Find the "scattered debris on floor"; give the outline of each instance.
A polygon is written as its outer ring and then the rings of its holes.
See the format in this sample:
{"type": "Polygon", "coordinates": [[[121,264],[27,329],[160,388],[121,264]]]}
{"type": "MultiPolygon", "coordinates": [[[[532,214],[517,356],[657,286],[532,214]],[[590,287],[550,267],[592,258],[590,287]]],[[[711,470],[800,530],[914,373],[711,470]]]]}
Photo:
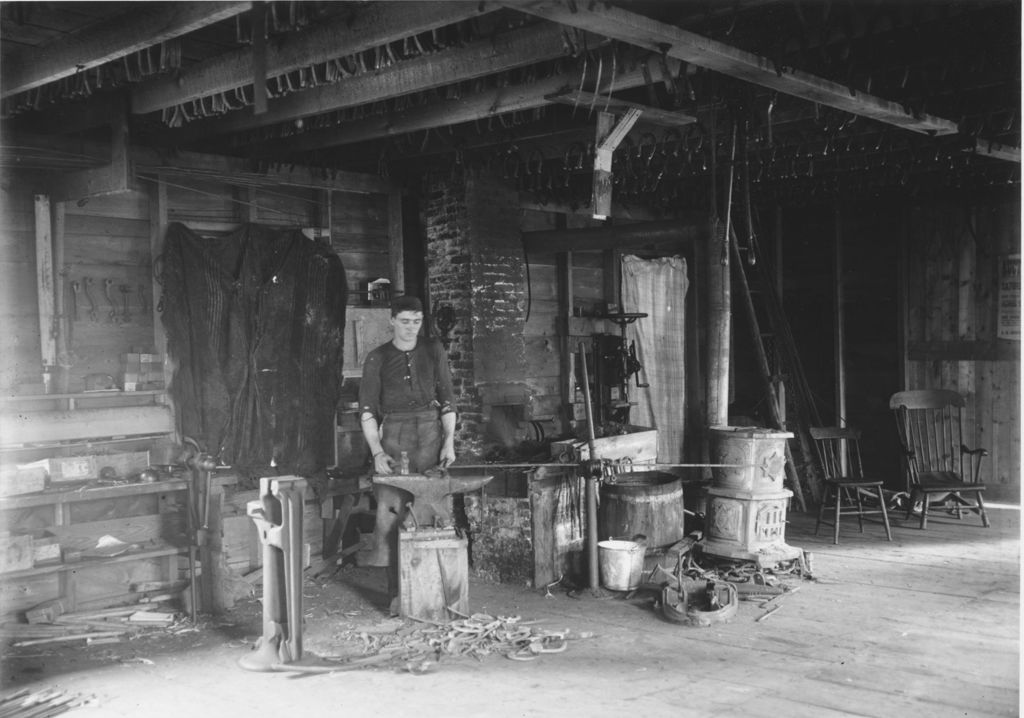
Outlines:
{"type": "Polygon", "coordinates": [[[537,628],[534,621],[524,621],[518,616],[492,616],[485,614],[476,614],[447,623],[437,623],[419,620],[414,623],[402,621],[391,622],[376,630],[353,630],[341,635],[343,640],[352,645],[349,655],[322,657],[319,665],[287,664],[275,665],[275,670],[317,673],[327,673],[369,667],[381,667],[404,670],[414,673],[423,673],[432,669],[444,658],[470,657],[481,660],[490,655],[502,655],[512,660],[531,661],[545,654],[562,653],[568,649],[569,641],[594,637],[590,632],[573,632],[568,629],[554,631],[537,628]]]}
{"type": "Polygon", "coordinates": [[[97,705],[95,697],[71,693],[56,688],[33,691],[25,688],[5,696],[0,696],[0,718],[47,718],[61,714],[77,707],[97,705]]]}
{"type": "MultiPolygon", "coordinates": [[[[129,606],[91,611],[64,613],[62,605],[58,602],[50,601],[27,612],[29,623],[6,622],[0,625],[0,638],[15,648],[61,643],[80,642],[90,645],[117,643],[157,629],[170,633],[192,630],[190,623],[177,612],[159,603],[140,604],[129,606]]],[[[4,718],[4,714],[0,710],[0,718],[4,718]]]]}
{"type": "Polygon", "coordinates": [[[758,601],[760,608],[767,609],[753,620],[760,623],[782,608],[782,599],[798,591],[801,586],[784,583],[782,578],[797,578],[814,581],[811,571],[811,555],[804,552],[795,560],[780,563],[770,568],[763,567],[754,562],[722,562],[710,561],[705,557],[696,558],[690,550],[692,546],[681,543],[679,549],[667,553],[671,567],[659,562],[646,576],[640,588],[655,592],[654,606],[669,621],[680,624],[704,627],[717,623],[730,621],[737,615],[738,601],[758,601]]]}

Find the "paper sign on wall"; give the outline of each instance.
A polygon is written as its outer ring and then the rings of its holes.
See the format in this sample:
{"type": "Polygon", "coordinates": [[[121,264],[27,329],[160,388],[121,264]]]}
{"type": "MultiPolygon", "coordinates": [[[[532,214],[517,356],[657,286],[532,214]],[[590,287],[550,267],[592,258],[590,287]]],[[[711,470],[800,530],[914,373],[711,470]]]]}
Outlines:
{"type": "Polygon", "coordinates": [[[997,337],[1001,339],[1021,340],[1021,254],[1004,255],[1000,259],[997,337]]]}

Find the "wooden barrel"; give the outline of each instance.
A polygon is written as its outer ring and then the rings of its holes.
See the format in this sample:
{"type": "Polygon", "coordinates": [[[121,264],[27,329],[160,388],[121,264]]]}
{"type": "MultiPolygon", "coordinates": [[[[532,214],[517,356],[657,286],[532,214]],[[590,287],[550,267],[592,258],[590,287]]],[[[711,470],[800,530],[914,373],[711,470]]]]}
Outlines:
{"type": "Polygon", "coordinates": [[[614,483],[604,482],[600,490],[600,504],[598,514],[598,530],[600,539],[624,538],[629,539],[638,534],[646,535],[648,547],[658,547],[669,546],[685,537],[684,520],[684,499],[681,479],[673,474],[659,471],[640,471],[617,475],[614,483]]]}

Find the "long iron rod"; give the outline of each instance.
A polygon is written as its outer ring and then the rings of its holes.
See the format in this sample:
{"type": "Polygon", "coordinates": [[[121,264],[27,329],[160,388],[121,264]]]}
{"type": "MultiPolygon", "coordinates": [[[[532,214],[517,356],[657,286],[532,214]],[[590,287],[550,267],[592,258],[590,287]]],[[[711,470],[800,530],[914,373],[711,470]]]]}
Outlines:
{"type": "MultiPolygon", "coordinates": [[[[616,464],[611,460],[613,466],[630,466],[643,469],[688,468],[758,468],[756,464],[727,464],[705,463],[638,463],[616,464]]],[[[455,464],[449,465],[447,470],[458,469],[499,469],[548,467],[563,468],[573,468],[577,465],[571,462],[565,463],[560,462],[554,463],[528,463],[455,464]]]]}
{"type": "MultiPolygon", "coordinates": [[[[587,551],[590,588],[592,592],[600,591],[599,580],[598,555],[597,478],[587,474],[586,479],[587,521],[587,551]]],[[[591,460],[597,460],[592,407],[589,383],[589,374],[586,362],[584,343],[580,342],[578,348],[581,366],[583,393],[586,413],[589,451],[591,460]]]]}

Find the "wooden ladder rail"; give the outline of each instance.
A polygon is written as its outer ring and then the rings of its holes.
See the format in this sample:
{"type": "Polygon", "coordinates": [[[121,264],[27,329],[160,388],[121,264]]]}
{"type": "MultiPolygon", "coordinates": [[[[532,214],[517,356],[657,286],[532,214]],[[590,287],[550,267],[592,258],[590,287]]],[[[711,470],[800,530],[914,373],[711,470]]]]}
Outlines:
{"type": "MultiPolygon", "coordinates": [[[[744,270],[734,230],[731,230],[729,242],[733,259],[733,264],[736,269],[736,277],[740,285],[753,340],[758,365],[768,400],[768,404],[773,424],[780,430],[786,430],[777,393],[772,382],[772,376],[760,330],[760,326],[745,270],[744,270]]],[[[807,507],[802,488],[789,445],[788,440],[785,444],[785,470],[801,510],[807,512],[807,507]]]]}

